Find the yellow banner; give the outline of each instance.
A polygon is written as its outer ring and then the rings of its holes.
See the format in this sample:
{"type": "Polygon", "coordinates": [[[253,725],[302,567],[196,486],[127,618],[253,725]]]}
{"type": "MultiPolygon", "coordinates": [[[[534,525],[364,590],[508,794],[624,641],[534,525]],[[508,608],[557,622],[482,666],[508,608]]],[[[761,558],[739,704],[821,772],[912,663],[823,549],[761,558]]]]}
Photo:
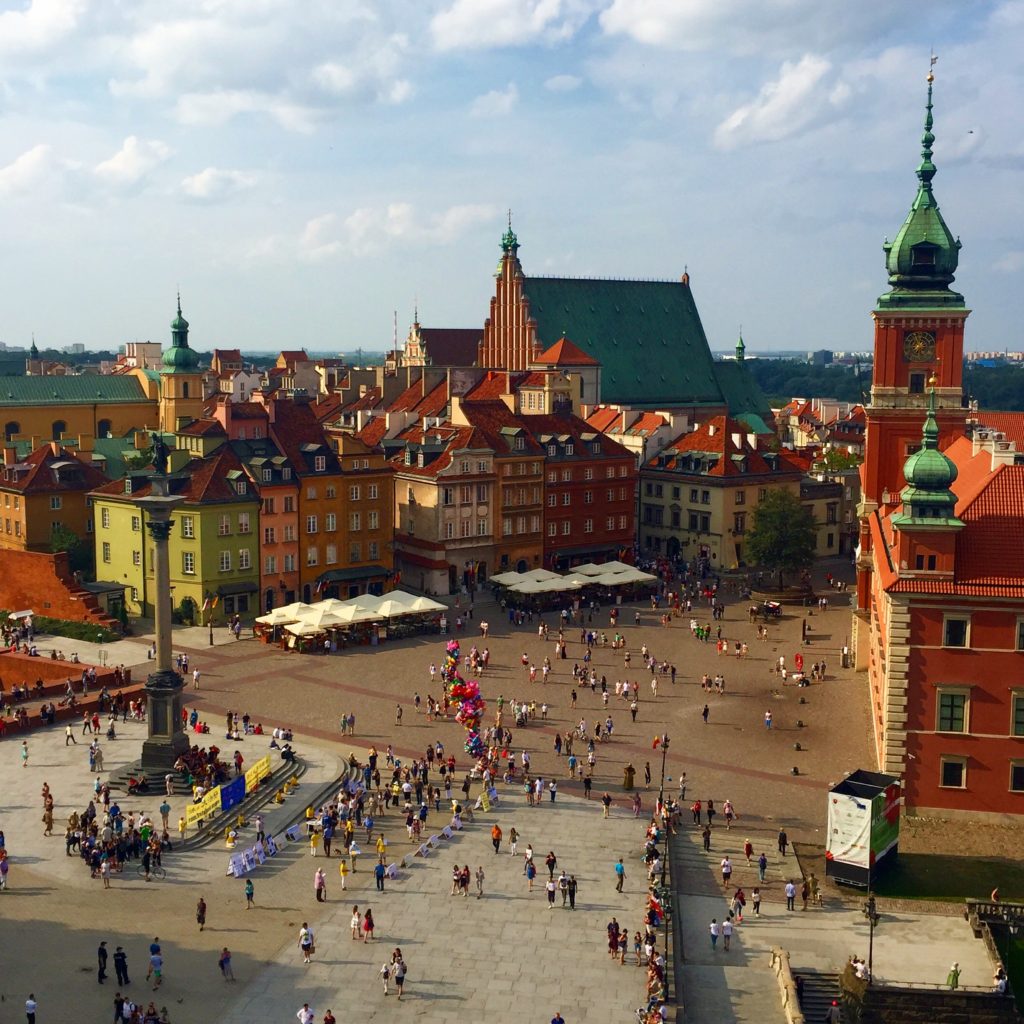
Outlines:
{"type": "Polygon", "coordinates": [[[191,804],[186,808],[186,824],[190,825],[219,813],[221,808],[221,796],[219,787],[215,787],[206,794],[200,802],[191,804]]]}
{"type": "Polygon", "coordinates": [[[268,754],[253,764],[245,773],[245,789],[247,794],[252,793],[263,779],[271,774],[271,768],[270,755],[268,754]]]}
{"type": "Polygon", "coordinates": [[[489,812],[491,808],[490,799],[487,791],[485,787],[480,796],[481,806],[485,812],[489,812]]]}

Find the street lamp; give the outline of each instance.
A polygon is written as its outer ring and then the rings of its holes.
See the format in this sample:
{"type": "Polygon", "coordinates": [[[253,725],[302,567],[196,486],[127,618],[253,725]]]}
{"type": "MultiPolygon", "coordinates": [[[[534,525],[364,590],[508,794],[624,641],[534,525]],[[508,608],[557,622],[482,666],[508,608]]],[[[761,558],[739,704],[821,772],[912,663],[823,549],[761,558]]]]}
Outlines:
{"type": "Polygon", "coordinates": [[[868,897],[862,911],[869,924],[868,985],[871,985],[873,978],[873,935],[874,929],[880,917],[876,909],[876,903],[874,895],[869,892],[868,897]]]}

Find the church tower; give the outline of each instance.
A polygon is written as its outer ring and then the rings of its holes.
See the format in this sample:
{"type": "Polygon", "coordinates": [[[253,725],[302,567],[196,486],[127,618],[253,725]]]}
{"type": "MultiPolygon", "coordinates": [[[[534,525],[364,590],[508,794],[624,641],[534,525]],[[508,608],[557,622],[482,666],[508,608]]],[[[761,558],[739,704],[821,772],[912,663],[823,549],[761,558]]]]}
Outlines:
{"type": "Polygon", "coordinates": [[[858,577],[858,608],[866,612],[869,592],[870,554],[870,517],[881,507],[898,504],[905,481],[905,462],[921,445],[920,422],[926,408],[931,407],[930,422],[934,424],[936,449],[941,448],[963,433],[967,412],[963,389],[963,354],[965,322],[969,314],[962,295],[952,289],[962,243],[949,232],[932,189],[936,168],[933,162],[933,74],[929,72],[921,161],[917,168],[918,188],[911,209],[893,241],[883,243],[890,290],[880,297],[874,311],[874,360],[870,402],[866,408],[866,431],[858,577]]]}
{"type": "Polygon", "coordinates": [[[188,340],[189,323],[182,316],[179,293],[176,318],[171,323],[172,345],[162,356],[160,403],[160,429],[165,432],[175,432],[181,425],[201,417],[203,405],[203,383],[198,354],[189,347],[188,340]]]}

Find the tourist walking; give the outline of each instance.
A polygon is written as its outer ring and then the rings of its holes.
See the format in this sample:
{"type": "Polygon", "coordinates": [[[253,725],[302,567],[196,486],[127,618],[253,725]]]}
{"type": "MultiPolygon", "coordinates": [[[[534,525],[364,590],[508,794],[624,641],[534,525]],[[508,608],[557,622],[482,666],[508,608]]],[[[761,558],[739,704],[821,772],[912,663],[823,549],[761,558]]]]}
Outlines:
{"type": "Polygon", "coordinates": [[[626,878],[626,875],[622,858],[620,857],[614,866],[614,870],[616,877],[616,891],[620,894],[623,890],[623,885],[626,878]]]}
{"type": "Polygon", "coordinates": [[[231,982],[235,981],[231,963],[231,952],[227,947],[223,947],[218,960],[218,965],[226,982],[231,982]]]}
{"type": "Polygon", "coordinates": [[[127,958],[126,954],[121,946],[117,946],[113,958],[117,981],[120,986],[126,986],[130,984],[130,980],[128,975],[127,958]]]}
{"type": "Polygon", "coordinates": [[[710,923],[709,928],[710,938],[712,950],[716,950],[720,929],[717,919],[713,918],[710,923]]]}
{"type": "Polygon", "coordinates": [[[322,869],[318,868],[314,875],[314,885],[315,895],[317,902],[326,902],[326,879],[322,869]]]}
{"type": "Polygon", "coordinates": [[[314,933],[309,927],[307,922],[303,922],[299,933],[298,944],[303,957],[303,962],[307,964],[311,963],[311,957],[315,952],[314,933]]]}
{"type": "Polygon", "coordinates": [[[794,882],[790,878],[785,887],[785,892],[787,908],[787,911],[795,911],[795,906],[796,888],[794,882]]]}
{"type": "Polygon", "coordinates": [[[196,920],[199,926],[199,930],[203,931],[205,926],[207,909],[207,905],[204,899],[200,895],[196,908],[196,920]]]}

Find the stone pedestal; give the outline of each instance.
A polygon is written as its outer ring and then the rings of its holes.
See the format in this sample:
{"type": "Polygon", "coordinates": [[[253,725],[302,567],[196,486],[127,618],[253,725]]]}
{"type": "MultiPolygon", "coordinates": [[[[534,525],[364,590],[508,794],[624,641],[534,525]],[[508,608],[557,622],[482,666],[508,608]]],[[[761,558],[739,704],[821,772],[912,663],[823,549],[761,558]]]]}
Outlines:
{"type": "Polygon", "coordinates": [[[142,765],[147,773],[166,773],[178,758],[190,745],[181,720],[183,680],[172,664],[171,599],[168,543],[172,521],[169,515],[184,499],[170,495],[167,477],[158,473],[153,477],[151,494],[135,501],[145,514],[146,526],[154,542],[154,585],[153,600],[156,636],[156,670],[149,675],[146,683],[148,736],[143,746],[142,765]]]}

